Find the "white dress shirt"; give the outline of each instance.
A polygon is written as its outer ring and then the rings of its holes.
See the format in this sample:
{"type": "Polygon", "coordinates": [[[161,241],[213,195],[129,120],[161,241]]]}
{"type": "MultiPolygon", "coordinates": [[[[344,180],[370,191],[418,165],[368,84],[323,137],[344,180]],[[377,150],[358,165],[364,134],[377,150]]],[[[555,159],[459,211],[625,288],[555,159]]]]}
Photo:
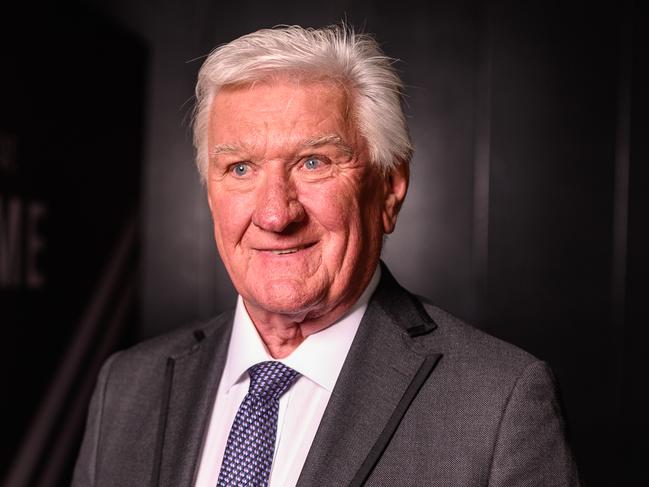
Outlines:
{"type": "MultiPolygon", "coordinates": [[[[294,384],[280,399],[275,451],[269,487],[290,487],[296,484],[335,384],[370,298],[380,280],[380,266],[377,266],[371,281],[359,299],[344,316],[331,326],[306,338],[288,357],[278,360],[301,374],[294,384]]],[[[233,327],[225,366],[218,390],[202,454],[195,487],[216,487],[228,436],[238,409],[248,390],[249,380],[247,369],[256,363],[273,360],[251,321],[241,297],[238,297],[233,327]]]]}

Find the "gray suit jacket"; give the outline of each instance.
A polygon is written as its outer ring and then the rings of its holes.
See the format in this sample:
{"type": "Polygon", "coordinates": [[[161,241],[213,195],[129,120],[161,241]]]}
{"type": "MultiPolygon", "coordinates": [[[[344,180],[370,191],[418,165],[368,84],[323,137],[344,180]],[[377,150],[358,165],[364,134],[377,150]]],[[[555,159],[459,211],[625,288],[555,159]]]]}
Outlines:
{"type": "MultiPolygon", "coordinates": [[[[565,439],[563,422],[552,373],[546,365],[529,354],[473,328],[403,290],[384,266],[382,279],[366,311],[321,422],[297,486],[521,486],[578,486],[577,469],[565,439]]],[[[201,447],[225,359],[233,315],[227,312],[204,326],[176,331],[112,356],[103,367],[91,404],[84,441],[76,466],[73,486],[191,486],[196,474],[201,447]]]]}

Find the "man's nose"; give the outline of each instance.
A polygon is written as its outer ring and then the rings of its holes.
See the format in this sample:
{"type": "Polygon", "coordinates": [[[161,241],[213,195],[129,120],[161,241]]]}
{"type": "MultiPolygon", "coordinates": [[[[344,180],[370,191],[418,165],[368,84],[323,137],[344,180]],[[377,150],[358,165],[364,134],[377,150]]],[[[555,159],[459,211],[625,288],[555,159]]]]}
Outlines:
{"type": "Polygon", "coordinates": [[[255,225],[264,230],[274,232],[282,232],[292,223],[298,222],[303,220],[305,216],[305,210],[298,198],[296,189],[287,176],[283,174],[272,174],[266,176],[261,188],[258,189],[258,194],[255,211],[254,210],[252,220],[255,225]]]}

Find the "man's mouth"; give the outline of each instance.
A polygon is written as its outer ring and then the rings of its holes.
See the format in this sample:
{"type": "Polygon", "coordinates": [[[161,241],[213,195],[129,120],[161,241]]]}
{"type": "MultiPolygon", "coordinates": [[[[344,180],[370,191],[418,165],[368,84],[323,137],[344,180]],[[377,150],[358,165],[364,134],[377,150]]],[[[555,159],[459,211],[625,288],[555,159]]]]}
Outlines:
{"type": "Polygon", "coordinates": [[[276,250],[272,250],[271,252],[276,255],[280,255],[291,254],[296,252],[301,249],[297,248],[294,248],[292,249],[276,250]]]}
{"type": "Polygon", "coordinates": [[[297,246],[292,248],[276,249],[267,249],[266,251],[273,253],[275,255],[285,255],[297,253],[297,252],[308,248],[314,246],[315,242],[314,243],[310,243],[303,245],[297,246]]]}

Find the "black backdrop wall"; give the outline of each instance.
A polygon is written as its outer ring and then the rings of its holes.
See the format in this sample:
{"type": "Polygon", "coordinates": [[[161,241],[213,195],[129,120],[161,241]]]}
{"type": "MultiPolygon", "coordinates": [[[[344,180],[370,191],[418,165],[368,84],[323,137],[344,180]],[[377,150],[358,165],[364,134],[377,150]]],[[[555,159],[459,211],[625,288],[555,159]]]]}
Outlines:
{"type": "Polygon", "coordinates": [[[33,4],[23,9],[0,7],[0,179],[0,368],[2,372],[2,470],[6,485],[65,485],[71,459],[76,453],[86,408],[98,366],[113,349],[132,342],[136,332],[137,219],[141,178],[146,50],[133,35],[83,9],[40,10],[33,4]]]}
{"type": "Polygon", "coordinates": [[[397,65],[407,85],[409,118],[416,149],[411,188],[395,234],[388,241],[383,258],[404,285],[487,331],[531,351],[551,364],[561,384],[575,450],[586,482],[592,486],[647,485],[646,468],[649,398],[646,386],[649,369],[646,297],[649,285],[649,244],[645,213],[648,184],[647,16],[638,1],[597,6],[584,2],[450,1],[339,1],[317,4],[245,0],[228,4],[206,0],[126,1],[94,0],[56,9],[3,12],[0,136],[0,332],[2,337],[3,409],[2,466],[6,485],[67,485],[84,418],[84,408],[99,364],[110,351],[193,320],[202,320],[234,304],[234,293],[214,248],[207,206],[193,166],[188,122],[194,79],[202,58],[213,46],[255,29],[280,24],[322,25],[346,19],[356,27],[376,34],[388,54],[401,60],[397,65]]]}

